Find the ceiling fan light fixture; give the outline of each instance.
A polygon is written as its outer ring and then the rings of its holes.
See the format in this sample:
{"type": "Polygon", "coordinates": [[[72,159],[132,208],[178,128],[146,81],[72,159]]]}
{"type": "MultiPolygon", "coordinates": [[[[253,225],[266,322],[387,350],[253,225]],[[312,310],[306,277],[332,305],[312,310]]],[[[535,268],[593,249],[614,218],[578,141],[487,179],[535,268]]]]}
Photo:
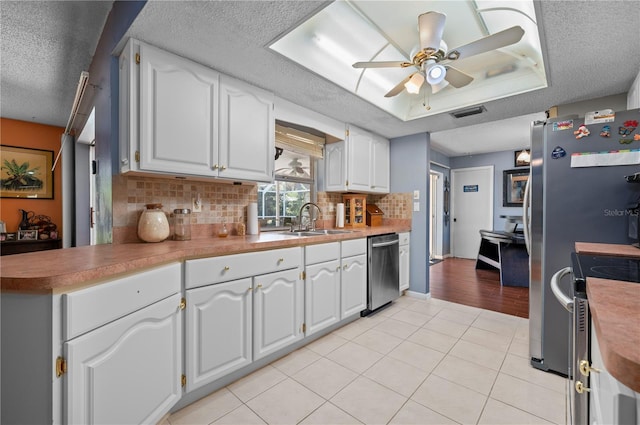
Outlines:
{"type": "Polygon", "coordinates": [[[435,94],[437,93],[449,85],[449,83],[448,81],[443,79],[440,83],[431,85],[432,89],[432,93],[435,94]]]}
{"type": "Polygon", "coordinates": [[[443,65],[438,64],[434,64],[429,67],[427,71],[427,75],[426,78],[428,83],[433,86],[439,84],[444,80],[446,74],[446,70],[443,65]]]}
{"type": "Polygon", "coordinates": [[[423,83],[425,79],[421,72],[415,72],[411,77],[404,85],[408,93],[414,94],[418,94],[423,83]]]}

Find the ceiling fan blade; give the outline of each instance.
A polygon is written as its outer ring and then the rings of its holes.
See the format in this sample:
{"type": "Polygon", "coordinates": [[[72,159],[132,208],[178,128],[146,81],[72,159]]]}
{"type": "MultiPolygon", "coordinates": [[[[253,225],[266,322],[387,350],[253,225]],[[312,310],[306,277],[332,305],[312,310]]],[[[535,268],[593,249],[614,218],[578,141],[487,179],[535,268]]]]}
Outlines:
{"type": "Polygon", "coordinates": [[[400,67],[404,68],[406,67],[413,66],[413,63],[401,61],[381,61],[377,62],[357,62],[352,65],[353,68],[381,68],[396,67],[400,67]]]}
{"type": "Polygon", "coordinates": [[[418,24],[420,39],[420,46],[422,50],[427,49],[434,51],[438,51],[442,37],[446,19],[446,15],[435,11],[429,11],[418,16],[418,24]]]}
{"type": "Polygon", "coordinates": [[[414,74],[411,74],[408,76],[399,83],[386,94],[385,93],[385,97],[393,97],[397,95],[402,92],[405,88],[405,84],[410,80],[413,75],[414,74]]]}
{"type": "Polygon", "coordinates": [[[465,58],[482,53],[510,45],[518,42],[524,34],[524,30],[519,26],[515,26],[477,40],[470,43],[451,50],[447,54],[447,59],[454,60],[461,58],[465,58]]]}
{"type": "Polygon", "coordinates": [[[453,87],[460,88],[465,86],[472,82],[474,78],[469,75],[458,69],[450,66],[446,66],[447,72],[445,78],[453,87]]]}

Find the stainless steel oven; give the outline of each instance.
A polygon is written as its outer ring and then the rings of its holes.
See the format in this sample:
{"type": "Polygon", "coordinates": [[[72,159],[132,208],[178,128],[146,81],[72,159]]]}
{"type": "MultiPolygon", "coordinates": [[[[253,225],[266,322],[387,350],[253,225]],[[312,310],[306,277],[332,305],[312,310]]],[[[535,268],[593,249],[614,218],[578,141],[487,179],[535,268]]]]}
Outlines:
{"type": "Polygon", "coordinates": [[[640,260],[611,256],[598,256],[572,253],[571,258],[572,266],[564,268],[556,272],[551,279],[550,286],[554,295],[566,310],[572,313],[572,319],[569,346],[569,367],[567,373],[571,383],[567,396],[570,409],[571,423],[575,425],[585,425],[593,422],[590,417],[591,410],[589,393],[590,387],[590,376],[593,371],[591,367],[591,318],[586,288],[587,278],[592,277],[640,283],[640,260]],[[571,278],[571,293],[567,294],[562,291],[560,281],[567,276],[571,278]]]}

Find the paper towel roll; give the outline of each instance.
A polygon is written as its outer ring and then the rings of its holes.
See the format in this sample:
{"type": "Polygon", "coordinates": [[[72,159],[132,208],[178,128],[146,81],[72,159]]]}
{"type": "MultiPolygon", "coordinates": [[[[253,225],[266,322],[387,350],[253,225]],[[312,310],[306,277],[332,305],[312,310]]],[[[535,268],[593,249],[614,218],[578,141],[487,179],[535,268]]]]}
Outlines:
{"type": "Polygon", "coordinates": [[[257,203],[249,203],[247,209],[247,235],[255,235],[259,233],[258,214],[257,203]]]}
{"type": "Polygon", "coordinates": [[[344,227],[344,216],[345,208],[344,203],[338,203],[336,206],[336,228],[340,228],[344,227]]]}

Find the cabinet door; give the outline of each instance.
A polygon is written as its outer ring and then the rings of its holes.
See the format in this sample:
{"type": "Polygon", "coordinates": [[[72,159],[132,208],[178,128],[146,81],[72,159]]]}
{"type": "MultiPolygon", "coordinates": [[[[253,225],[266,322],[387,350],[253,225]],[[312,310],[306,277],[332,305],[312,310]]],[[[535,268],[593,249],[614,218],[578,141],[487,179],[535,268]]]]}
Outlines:
{"type": "Polygon", "coordinates": [[[372,142],[372,157],[371,180],[371,191],[378,193],[389,193],[390,171],[390,164],[389,141],[386,139],[379,136],[374,136],[372,142]]]}
{"type": "Polygon", "coordinates": [[[342,260],[342,267],[341,302],[342,306],[341,311],[341,319],[357,314],[366,309],[367,263],[367,256],[365,254],[356,256],[344,258],[342,260]]]}
{"type": "Polygon", "coordinates": [[[179,307],[180,295],[176,294],[65,343],[64,348],[68,369],[66,377],[66,417],[64,422],[74,424],[157,423],[181,397],[182,345],[182,315],[179,307]]]}
{"type": "Polygon", "coordinates": [[[300,270],[296,269],[254,277],[253,355],[255,360],[259,359],[303,338],[302,330],[304,301],[302,283],[299,279],[300,270]]]}
{"type": "Polygon", "coordinates": [[[305,293],[305,313],[306,335],[310,335],[335,323],[340,320],[340,260],[335,260],[308,266],[306,268],[305,293]]]}
{"type": "Polygon", "coordinates": [[[410,284],[410,245],[399,245],[399,288],[401,291],[409,288],[410,284]]]}
{"type": "Polygon", "coordinates": [[[370,170],[372,165],[371,148],[372,139],[371,134],[355,127],[350,126],[348,138],[348,165],[347,170],[348,190],[355,191],[361,191],[370,192],[370,170]]]}
{"type": "Polygon", "coordinates": [[[346,182],[346,170],[347,166],[346,161],[345,143],[342,140],[341,142],[333,143],[325,145],[324,161],[325,169],[325,191],[347,191],[346,182]]]}
{"type": "Polygon", "coordinates": [[[219,157],[217,164],[220,178],[239,179],[269,182],[273,180],[273,172],[275,148],[275,121],[273,111],[273,95],[222,75],[220,93],[220,138],[219,157]]]}
{"type": "Polygon", "coordinates": [[[213,70],[145,44],[140,44],[140,117],[140,170],[214,176],[215,172],[212,168],[218,141],[218,101],[219,75],[213,70]]]}
{"type": "Polygon", "coordinates": [[[242,367],[251,363],[252,278],[246,278],[230,282],[212,285],[186,291],[186,362],[187,392],[198,388],[242,367]]]}

